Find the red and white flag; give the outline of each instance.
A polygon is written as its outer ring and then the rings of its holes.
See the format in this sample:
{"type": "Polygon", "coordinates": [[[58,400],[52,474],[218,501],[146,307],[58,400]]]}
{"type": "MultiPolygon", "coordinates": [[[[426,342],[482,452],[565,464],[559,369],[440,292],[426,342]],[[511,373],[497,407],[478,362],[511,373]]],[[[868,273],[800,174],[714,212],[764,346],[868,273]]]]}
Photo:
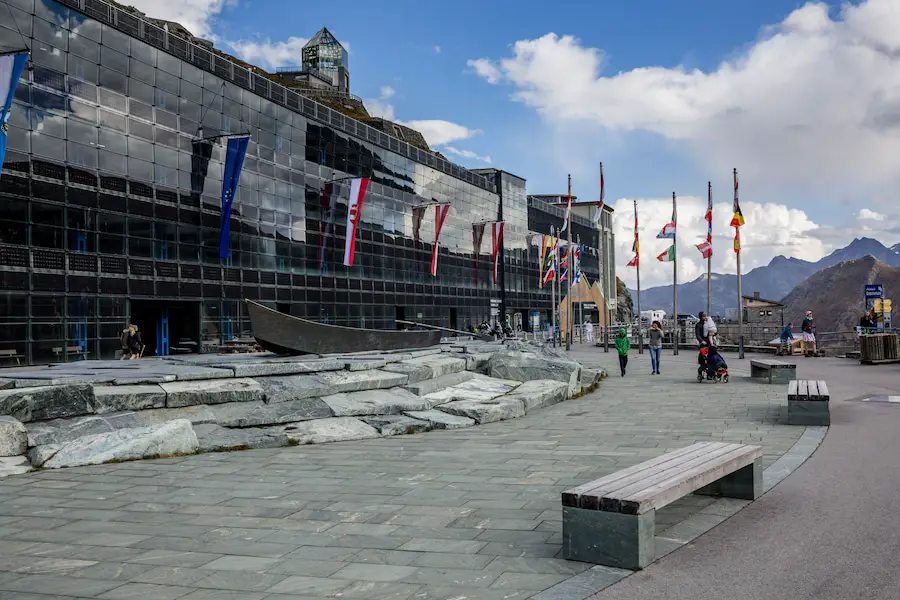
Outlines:
{"type": "Polygon", "coordinates": [[[356,233],[360,219],[362,209],[365,196],[371,178],[355,178],[351,180],[348,208],[347,226],[345,246],[345,252],[343,264],[349,267],[353,266],[355,255],[355,247],[356,233]]]}
{"type": "Polygon", "coordinates": [[[492,263],[493,283],[496,284],[498,275],[498,257],[505,223],[501,221],[492,223],[492,263]]]}
{"type": "Polygon", "coordinates": [[[711,186],[711,182],[709,185],[708,200],[708,205],[706,213],[704,217],[708,224],[708,229],[706,241],[696,245],[696,246],[701,253],[704,259],[708,259],[713,255],[712,240],[712,230],[713,210],[711,186]]]}
{"type": "Polygon", "coordinates": [[[605,185],[602,161],[600,164],[600,197],[594,214],[591,221],[596,225],[600,223],[602,218],[603,209],[605,202],[605,185]]]}
{"type": "Polygon", "coordinates": [[[439,239],[442,227],[450,208],[450,204],[440,204],[435,206],[435,237],[433,249],[433,254],[431,264],[431,275],[436,277],[439,248],[439,239]]]}

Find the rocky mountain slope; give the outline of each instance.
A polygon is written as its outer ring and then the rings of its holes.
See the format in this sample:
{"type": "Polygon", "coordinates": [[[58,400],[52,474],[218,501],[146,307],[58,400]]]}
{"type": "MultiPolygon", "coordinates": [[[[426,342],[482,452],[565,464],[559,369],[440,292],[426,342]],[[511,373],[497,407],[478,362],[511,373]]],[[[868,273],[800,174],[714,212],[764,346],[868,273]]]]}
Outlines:
{"type": "MultiPolygon", "coordinates": [[[[890,266],[900,266],[900,244],[892,248],[888,248],[876,240],[869,238],[857,238],[846,247],[836,250],[819,261],[813,262],[781,256],[774,257],[768,265],[754,269],[744,274],[742,279],[743,293],[748,296],[758,291],[763,299],[777,300],[784,297],[799,284],[819,271],[848,260],[858,259],[870,255],[890,266]]],[[[712,314],[724,316],[726,309],[737,307],[736,276],[712,273],[712,314]]],[[[678,286],[679,313],[695,313],[706,309],[707,286],[705,275],[678,286]]],[[[670,312],[672,307],[672,286],[668,285],[642,290],[642,309],[661,308],[670,312]]]]}
{"type": "Polygon", "coordinates": [[[785,315],[800,315],[800,317],[790,317],[796,320],[802,317],[806,310],[813,310],[816,317],[817,328],[820,332],[848,330],[858,325],[859,318],[864,308],[864,285],[871,283],[882,283],[885,287],[886,296],[894,295],[900,298],[900,267],[891,266],[872,256],[842,262],[819,271],[800,284],[784,298],[785,315]]]}

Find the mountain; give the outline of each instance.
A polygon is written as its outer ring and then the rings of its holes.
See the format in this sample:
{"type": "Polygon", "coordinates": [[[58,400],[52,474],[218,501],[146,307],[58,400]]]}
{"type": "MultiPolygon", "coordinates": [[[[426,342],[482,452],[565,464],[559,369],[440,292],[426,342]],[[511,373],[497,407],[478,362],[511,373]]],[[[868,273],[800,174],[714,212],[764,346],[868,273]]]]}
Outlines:
{"type": "Polygon", "coordinates": [[[838,263],[819,271],[800,284],[783,300],[786,315],[803,315],[808,310],[812,310],[815,316],[817,329],[820,333],[828,331],[844,331],[856,326],[864,309],[864,285],[871,283],[883,283],[887,297],[900,291],[900,267],[892,266],[870,255],[865,257],[838,263]]]}
{"type": "MultiPolygon", "coordinates": [[[[776,301],[786,296],[799,284],[820,270],[848,260],[858,259],[870,255],[890,266],[900,266],[900,244],[890,249],[876,240],[869,238],[856,238],[847,247],[836,250],[819,261],[813,262],[781,256],[774,257],[768,265],[755,268],[742,276],[742,293],[749,296],[758,292],[762,298],[776,301]]],[[[713,273],[711,280],[711,311],[713,315],[725,315],[727,309],[737,307],[736,286],[736,275],[730,275],[713,273]]],[[[696,313],[706,310],[707,287],[705,275],[678,286],[679,313],[696,313]]],[[[661,308],[670,312],[672,307],[672,285],[649,288],[641,292],[641,309],[661,308]]]]}

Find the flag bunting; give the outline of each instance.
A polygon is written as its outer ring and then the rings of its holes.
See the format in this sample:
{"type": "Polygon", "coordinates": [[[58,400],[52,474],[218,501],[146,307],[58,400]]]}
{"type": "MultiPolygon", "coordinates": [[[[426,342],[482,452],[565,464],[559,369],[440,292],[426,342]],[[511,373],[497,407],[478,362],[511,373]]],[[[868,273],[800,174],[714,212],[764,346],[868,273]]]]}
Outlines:
{"type": "Polygon", "coordinates": [[[360,221],[363,205],[367,189],[370,182],[370,178],[355,178],[351,180],[346,231],[345,248],[344,259],[343,264],[349,267],[353,266],[355,255],[355,244],[357,228],[360,221]]]}
{"type": "Polygon", "coordinates": [[[241,172],[250,139],[249,135],[231,137],[227,140],[225,164],[223,174],[221,205],[220,238],[219,256],[223,259],[228,258],[230,253],[229,243],[230,239],[230,220],[234,198],[237,191],[241,172]]]}

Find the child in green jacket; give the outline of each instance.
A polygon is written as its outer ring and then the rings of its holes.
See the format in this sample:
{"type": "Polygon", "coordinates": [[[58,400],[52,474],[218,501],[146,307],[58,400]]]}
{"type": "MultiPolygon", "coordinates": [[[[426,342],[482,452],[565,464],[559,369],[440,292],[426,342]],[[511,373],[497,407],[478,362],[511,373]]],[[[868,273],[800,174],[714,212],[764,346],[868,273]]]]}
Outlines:
{"type": "Polygon", "coordinates": [[[624,377],[626,373],[626,369],[628,361],[628,353],[630,349],[630,342],[625,328],[621,328],[618,333],[615,342],[618,353],[619,362],[622,376],[624,377]]]}

